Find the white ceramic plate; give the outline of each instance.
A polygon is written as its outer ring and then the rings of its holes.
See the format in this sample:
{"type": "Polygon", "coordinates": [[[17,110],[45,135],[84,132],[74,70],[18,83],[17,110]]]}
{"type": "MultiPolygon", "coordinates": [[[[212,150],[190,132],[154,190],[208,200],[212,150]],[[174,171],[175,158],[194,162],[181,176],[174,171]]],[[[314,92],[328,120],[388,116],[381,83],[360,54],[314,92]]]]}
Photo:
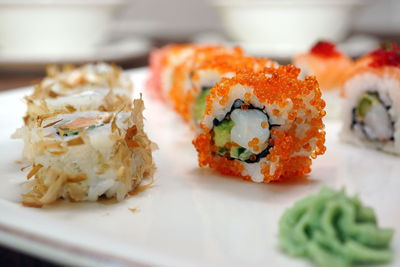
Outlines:
{"type": "MultiPolygon", "coordinates": [[[[21,158],[22,142],[8,138],[21,123],[21,118],[24,113],[24,102],[20,99],[30,91],[26,89],[10,91],[0,94],[0,242],[5,245],[57,262],[73,265],[95,265],[100,266],[121,265],[205,266],[312,266],[307,260],[291,258],[280,252],[277,246],[278,219],[286,208],[291,206],[295,201],[311,193],[316,193],[323,184],[337,189],[345,186],[350,194],[358,192],[363,201],[374,208],[378,215],[380,226],[396,228],[392,247],[397,256],[394,262],[385,266],[400,266],[400,242],[400,158],[343,144],[337,140],[338,124],[327,124],[327,153],[316,160],[308,182],[273,184],[257,184],[218,175],[209,170],[197,168],[196,154],[191,144],[190,132],[174,113],[164,106],[146,97],[146,124],[150,137],[161,147],[154,155],[158,169],[155,175],[155,183],[152,188],[117,204],[107,205],[96,203],[65,203],[41,209],[25,208],[19,203],[22,183],[26,174],[18,170],[23,166],[15,162],[21,158]],[[128,209],[133,207],[139,211],[133,213],[128,209]]],[[[146,69],[132,71],[133,78],[138,92],[143,86],[146,69]]]]}

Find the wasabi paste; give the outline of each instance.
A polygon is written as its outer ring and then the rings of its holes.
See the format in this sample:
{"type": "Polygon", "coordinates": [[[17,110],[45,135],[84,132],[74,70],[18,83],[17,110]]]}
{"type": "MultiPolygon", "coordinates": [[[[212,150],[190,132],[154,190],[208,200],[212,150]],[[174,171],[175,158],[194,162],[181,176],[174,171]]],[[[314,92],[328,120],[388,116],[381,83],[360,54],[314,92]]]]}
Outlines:
{"type": "Polygon", "coordinates": [[[362,205],[358,197],[348,197],[343,190],[337,192],[331,189],[326,188],[322,188],[320,192],[316,195],[309,196],[295,203],[294,206],[285,211],[279,222],[279,245],[284,252],[292,256],[309,258],[317,265],[321,267],[332,267],[351,266],[358,263],[385,263],[391,261],[393,257],[393,253],[388,248],[394,232],[392,229],[383,229],[378,227],[376,217],[372,208],[368,207],[362,205]]]}

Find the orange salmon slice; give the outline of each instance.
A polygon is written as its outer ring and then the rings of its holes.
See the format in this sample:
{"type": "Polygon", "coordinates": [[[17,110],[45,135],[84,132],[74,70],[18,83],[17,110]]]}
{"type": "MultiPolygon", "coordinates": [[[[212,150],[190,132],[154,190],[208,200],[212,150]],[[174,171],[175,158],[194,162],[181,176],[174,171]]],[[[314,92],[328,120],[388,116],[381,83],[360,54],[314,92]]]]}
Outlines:
{"type": "Polygon", "coordinates": [[[82,118],[78,118],[59,126],[60,129],[71,130],[75,130],[80,129],[91,126],[91,125],[95,125],[99,122],[100,118],[98,117],[80,117],[82,118]]]}

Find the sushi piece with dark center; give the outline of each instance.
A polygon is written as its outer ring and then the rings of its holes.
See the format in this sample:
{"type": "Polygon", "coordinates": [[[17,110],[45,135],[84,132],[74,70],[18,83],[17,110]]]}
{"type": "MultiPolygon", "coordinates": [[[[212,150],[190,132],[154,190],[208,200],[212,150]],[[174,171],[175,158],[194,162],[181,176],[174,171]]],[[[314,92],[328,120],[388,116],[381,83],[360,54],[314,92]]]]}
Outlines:
{"type": "Polygon", "coordinates": [[[206,108],[204,116],[200,123],[200,132],[193,142],[198,153],[200,167],[208,166],[223,174],[237,176],[256,182],[270,182],[296,176],[301,176],[310,172],[311,159],[325,152],[325,135],[323,121],[325,103],[321,98],[321,93],[314,77],[306,77],[304,81],[297,78],[300,70],[293,66],[289,65],[276,68],[266,68],[259,72],[249,71],[240,72],[231,78],[223,78],[211,89],[209,94],[206,98],[206,108]]]}
{"type": "Polygon", "coordinates": [[[400,100],[400,48],[393,44],[393,45],[376,50],[358,60],[355,65],[343,87],[343,93],[345,97],[345,101],[343,117],[344,121],[341,137],[344,141],[362,146],[373,148],[396,154],[400,154],[400,132],[399,128],[400,100]]]}

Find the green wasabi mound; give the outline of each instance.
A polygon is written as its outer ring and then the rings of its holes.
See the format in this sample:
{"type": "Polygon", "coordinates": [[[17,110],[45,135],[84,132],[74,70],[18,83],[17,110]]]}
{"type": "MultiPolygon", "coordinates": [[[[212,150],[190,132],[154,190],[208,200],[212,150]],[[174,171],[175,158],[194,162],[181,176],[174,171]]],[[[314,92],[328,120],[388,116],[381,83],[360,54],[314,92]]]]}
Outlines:
{"type": "Polygon", "coordinates": [[[332,267],[351,266],[357,263],[385,263],[391,261],[393,257],[393,253],[388,248],[394,232],[392,229],[383,229],[378,227],[376,217],[374,211],[369,207],[363,206],[357,196],[351,197],[346,196],[344,189],[338,192],[328,188],[322,188],[318,194],[309,196],[297,202],[291,208],[287,209],[281,218],[279,224],[279,244],[281,249],[286,253],[292,256],[309,258],[317,265],[321,267],[332,267]]]}

